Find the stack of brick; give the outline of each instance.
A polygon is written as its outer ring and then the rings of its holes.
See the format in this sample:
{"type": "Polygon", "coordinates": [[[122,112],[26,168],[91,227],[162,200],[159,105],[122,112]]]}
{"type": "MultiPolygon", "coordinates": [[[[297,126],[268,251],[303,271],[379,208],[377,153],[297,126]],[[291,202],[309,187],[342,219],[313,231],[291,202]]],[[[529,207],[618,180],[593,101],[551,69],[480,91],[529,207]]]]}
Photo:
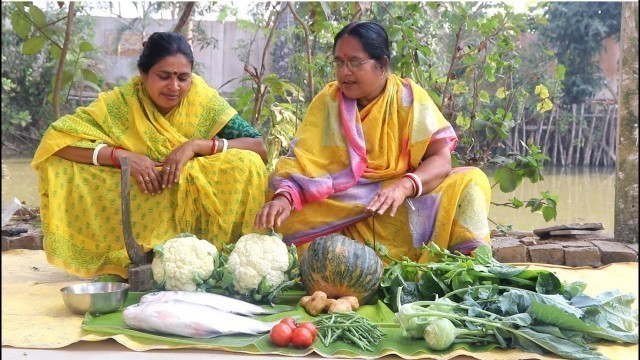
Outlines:
{"type": "MultiPolygon", "coordinates": [[[[638,244],[629,244],[620,239],[614,239],[612,234],[603,232],[603,227],[601,223],[589,223],[585,224],[569,224],[534,230],[533,232],[513,231],[503,234],[496,231],[492,234],[492,244],[494,259],[504,263],[534,263],[563,265],[573,267],[596,267],[617,262],[629,262],[638,261],[638,244]]],[[[13,249],[42,249],[42,241],[43,237],[41,229],[26,222],[5,226],[2,230],[2,251],[13,249]]]]}
{"type": "Polygon", "coordinates": [[[505,263],[536,263],[562,265],[573,267],[596,267],[617,262],[629,262],[638,261],[638,244],[629,244],[620,239],[614,239],[612,234],[603,232],[604,228],[601,223],[583,223],[579,224],[569,224],[537,229],[532,232],[513,231],[503,234],[496,232],[492,233],[492,247],[495,260],[505,263]]]}

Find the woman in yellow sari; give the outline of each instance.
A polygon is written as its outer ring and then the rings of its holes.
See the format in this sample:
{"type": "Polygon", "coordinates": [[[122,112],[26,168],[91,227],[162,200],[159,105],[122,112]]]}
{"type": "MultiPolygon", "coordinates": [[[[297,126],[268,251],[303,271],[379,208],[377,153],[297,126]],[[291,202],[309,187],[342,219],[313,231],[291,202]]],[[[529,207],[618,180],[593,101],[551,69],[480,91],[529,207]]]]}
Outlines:
{"type": "Polygon", "coordinates": [[[337,232],[363,242],[376,242],[386,246],[390,255],[398,259],[406,256],[415,261],[430,261],[429,253],[421,250],[423,245],[433,241],[441,248],[468,253],[478,246],[489,242],[488,212],[490,197],[490,186],[486,175],[479,169],[470,167],[452,168],[450,155],[457,143],[457,138],[451,126],[444,118],[425,90],[409,79],[403,79],[389,73],[389,39],[383,27],[373,22],[357,22],[345,26],[334,38],[334,61],[337,81],[328,84],[313,100],[293,141],[288,155],[278,160],[270,183],[275,195],[261,210],[254,223],[257,229],[272,227],[283,234],[285,242],[301,245],[327,234],[337,232]]]}
{"type": "Polygon", "coordinates": [[[267,191],[266,150],[260,134],[241,118],[233,108],[200,77],[192,73],[194,61],[191,48],[184,36],[174,33],[153,33],[146,42],[138,61],[139,75],[122,86],[101,94],[93,103],[57,120],[48,128],[34,157],[32,165],[38,172],[44,247],[49,262],[73,274],[88,277],[104,274],[113,274],[126,278],[129,261],[124,242],[120,197],[121,187],[120,159],[126,156],[130,159],[131,179],[135,184],[130,191],[132,231],[135,239],[146,251],[180,233],[189,232],[216,245],[236,241],[242,234],[252,232],[254,217],[264,202],[267,191]]]}

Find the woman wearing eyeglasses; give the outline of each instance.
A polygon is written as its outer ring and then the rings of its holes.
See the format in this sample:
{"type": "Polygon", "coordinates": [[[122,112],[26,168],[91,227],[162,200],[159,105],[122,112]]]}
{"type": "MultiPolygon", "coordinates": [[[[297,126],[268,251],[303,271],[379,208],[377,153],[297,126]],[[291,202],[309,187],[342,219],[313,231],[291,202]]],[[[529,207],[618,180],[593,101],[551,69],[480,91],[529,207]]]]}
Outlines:
{"type": "Polygon", "coordinates": [[[383,27],[373,22],[356,22],[346,26],[335,35],[333,51],[336,81],[329,83],[313,100],[291,145],[290,154],[278,160],[270,185],[275,194],[256,216],[255,225],[257,229],[272,227],[284,235],[284,242],[302,245],[320,236],[337,232],[360,241],[376,242],[386,246],[390,255],[398,259],[404,256],[423,262],[432,260],[427,252],[422,250],[423,245],[434,242],[441,248],[468,253],[480,245],[489,243],[488,211],[491,189],[486,175],[479,169],[470,167],[452,168],[451,154],[457,143],[456,134],[424,89],[409,79],[402,79],[390,72],[390,53],[388,36],[383,27]]]}

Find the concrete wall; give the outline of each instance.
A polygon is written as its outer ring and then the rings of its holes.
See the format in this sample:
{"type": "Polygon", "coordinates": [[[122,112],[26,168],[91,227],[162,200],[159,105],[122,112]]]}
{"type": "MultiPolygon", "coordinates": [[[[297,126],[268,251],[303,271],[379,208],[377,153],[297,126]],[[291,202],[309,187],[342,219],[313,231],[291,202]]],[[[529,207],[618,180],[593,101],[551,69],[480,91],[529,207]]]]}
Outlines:
{"type": "MultiPolygon", "coordinates": [[[[207,82],[222,93],[227,95],[235,90],[240,84],[238,79],[244,76],[244,60],[240,59],[241,54],[246,54],[246,51],[239,51],[240,45],[249,43],[252,35],[238,28],[237,23],[230,22],[201,21],[206,33],[218,40],[217,47],[211,46],[201,50],[199,45],[192,45],[196,66],[195,72],[202,76],[207,82]],[[221,88],[220,87],[231,79],[236,79],[221,88]]],[[[96,25],[95,29],[96,35],[94,41],[102,50],[102,71],[107,81],[112,83],[126,81],[132,76],[138,74],[136,63],[142,49],[142,43],[152,33],[156,31],[170,31],[177,20],[153,20],[145,28],[145,36],[139,31],[128,31],[124,33],[120,41],[116,41],[119,28],[125,25],[127,20],[111,17],[95,17],[96,25]]],[[[257,66],[261,61],[261,55],[267,38],[260,36],[255,40],[251,50],[250,63],[257,66]]]]}

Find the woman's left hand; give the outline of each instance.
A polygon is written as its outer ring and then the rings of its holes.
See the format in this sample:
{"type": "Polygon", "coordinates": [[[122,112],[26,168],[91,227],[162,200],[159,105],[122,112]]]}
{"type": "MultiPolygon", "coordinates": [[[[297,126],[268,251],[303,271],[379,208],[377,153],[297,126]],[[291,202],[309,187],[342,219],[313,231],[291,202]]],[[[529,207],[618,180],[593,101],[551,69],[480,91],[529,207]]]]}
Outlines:
{"type": "Polygon", "coordinates": [[[190,140],[182,144],[172,151],[170,155],[165,158],[163,162],[162,175],[162,188],[171,187],[173,183],[177,183],[179,180],[181,172],[186,163],[193,158],[196,154],[193,140],[190,140]]]}
{"type": "Polygon", "coordinates": [[[413,194],[413,186],[410,180],[402,178],[397,181],[383,188],[374,196],[366,207],[366,211],[380,215],[384,214],[389,208],[391,217],[395,216],[398,208],[405,200],[405,199],[413,194]]]}

